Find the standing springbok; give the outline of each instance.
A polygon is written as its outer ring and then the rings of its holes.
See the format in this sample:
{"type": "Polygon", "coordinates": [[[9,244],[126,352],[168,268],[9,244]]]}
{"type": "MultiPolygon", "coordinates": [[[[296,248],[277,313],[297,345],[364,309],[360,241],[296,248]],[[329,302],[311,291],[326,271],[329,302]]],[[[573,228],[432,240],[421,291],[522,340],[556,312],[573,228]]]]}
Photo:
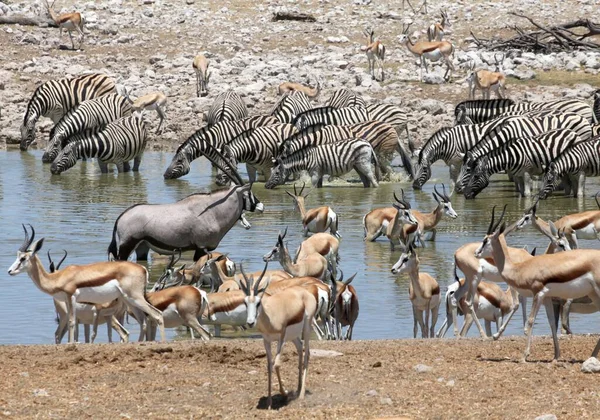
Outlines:
{"type": "Polygon", "coordinates": [[[395,246],[398,242],[405,250],[408,244],[421,239],[416,236],[419,231],[415,230],[413,235],[410,237],[408,242],[400,242],[400,237],[403,231],[405,225],[418,226],[418,221],[415,217],[412,212],[410,203],[405,198],[403,189],[401,189],[402,196],[402,200],[399,200],[394,193],[394,197],[397,202],[393,204],[396,213],[394,219],[387,225],[386,236],[390,242],[391,251],[395,251],[395,246]]]}
{"type": "Polygon", "coordinates": [[[164,108],[167,102],[167,97],[161,92],[155,91],[157,92],[152,92],[137,98],[138,99],[132,100],[126,91],[125,94],[126,98],[132,103],[132,112],[139,112],[145,110],[156,110],[157,113],[160,119],[159,125],[156,131],[156,134],[160,134],[162,133],[161,129],[163,122],[166,117],[164,112],[164,108]]]}
{"type": "Polygon", "coordinates": [[[375,68],[377,64],[381,70],[381,81],[385,81],[383,64],[385,57],[386,48],[380,40],[375,40],[374,35],[374,30],[370,28],[366,28],[363,33],[367,38],[367,42],[366,46],[362,47],[361,50],[366,52],[367,57],[369,66],[369,72],[374,80],[377,80],[375,74],[375,68]]]}
{"type": "MultiPolygon", "coordinates": [[[[596,263],[600,258],[600,250],[576,250],[550,255],[546,254],[534,257],[522,262],[514,262],[509,253],[504,234],[505,224],[502,220],[505,213],[506,206],[498,221],[494,223],[494,209],[488,232],[475,253],[476,258],[493,258],[498,268],[499,273],[509,286],[519,292],[533,294],[534,298],[532,308],[527,323],[527,344],[524,354],[525,361],[530,353],[533,326],[538,310],[543,302],[545,306],[547,314],[553,314],[551,298],[573,299],[588,296],[600,310],[600,266],[596,263]]],[[[550,321],[554,345],[554,361],[560,357],[560,351],[555,324],[550,321]]],[[[600,339],[592,353],[592,357],[596,357],[600,349],[600,339]]]]}
{"type": "Polygon", "coordinates": [[[435,338],[435,326],[438,316],[440,301],[440,289],[436,280],[429,274],[419,272],[419,260],[412,243],[410,243],[406,252],[401,255],[399,259],[393,266],[391,270],[392,274],[408,274],[410,278],[411,282],[409,286],[409,298],[412,304],[414,320],[414,338],[417,338],[418,327],[417,322],[421,329],[422,338],[435,338]],[[429,325],[430,313],[432,318],[431,322],[431,326],[429,325]],[[423,312],[425,312],[425,322],[423,319],[423,312]]]}
{"type": "MultiPolygon", "coordinates": [[[[146,268],[134,263],[125,261],[117,262],[101,262],[80,266],[72,265],[52,273],[46,272],[37,254],[43,246],[44,237],[34,242],[35,230],[30,224],[31,238],[24,224],[25,239],[17,252],[17,258],[8,271],[9,275],[14,276],[22,272],[26,272],[40,290],[50,295],[54,298],[66,304],[69,321],[69,342],[74,342],[74,333],[76,321],[76,302],[83,302],[98,304],[103,304],[111,302],[116,299],[122,298],[128,307],[137,314],[136,319],[143,319],[143,312],[159,325],[162,341],[165,341],[165,337],[162,313],[148,302],[145,297],[148,274],[146,268]]],[[[145,334],[145,322],[141,327],[145,334]]]]}
{"type": "Polygon", "coordinates": [[[454,66],[451,58],[454,52],[454,47],[449,41],[435,41],[431,42],[425,41],[419,41],[416,43],[412,43],[408,34],[408,28],[411,26],[409,25],[403,29],[403,33],[397,37],[399,42],[407,48],[412,54],[420,59],[420,81],[423,82],[423,66],[428,73],[428,69],[426,59],[435,62],[442,60],[446,63],[447,70],[444,76],[444,80],[449,80],[452,74],[451,71],[454,71],[454,66]]]}
{"type": "Polygon", "coordinates": [[[327,278],[327,258],[321,255],[322,254],[314,253],[309,255],[302,260],[299,260],[295,263],[293,262],[288,250],[283,241],[283,240],[287,234],[287,227],[282,235],[279,231],[277,242],[272,251],[262,257],[265,262],[274,260],[278,260],[285,271],[296,277],[313,277],[323,279],[327,278]]]}
{"type": "Polygon", "coordinates": [[[299,358],[297,398],[304,399],[310,352],[310,333],[313,320],[317,311],[318,299],[318,291],[316,287],[290,287],[270,296],[264,294],[266,287],[259,287],[262,276],[255,281],[253,277],[248,278],[242,270],[245,282],[240,282],[240,286],[246,296],[244,300],[247,310],[247,325],[252,328],[256,325],[262,336],[267,358],[268,382],[268,390],[267,407],[271,409],[272,401],[271,391],[272,387],[272,369],[274,368],[277,376],[280,392],[286,398],[288,394],[281,380],[280,370],[281,362],[281,352],[285,341],[291,341],[295,344],[299,358]],[[273,359],[271,345],[273,341],[277,341],[277,347],[274,362],[273,359]]]}
{"type": "Polygon", "coordinates": [[[197,97],[204,97],[208,95],[207,87],[210,79],[211,74],[208,70],[209,65],[209,61],[202,53],[194,57],[193,64],[193,68],[196,74],[196,79],[197,97]]]}
{"type": "Polygon", "coordinates": [[[84,35],[84,21],[80,13],[76,12],[57,15],[53,8],[55,1],[50,5],[47,0],[44,0],[47,11],[51,18],[59,28],[60,32],[60,39],[62,39],[63,29],[68,31],[72,45],[72,50],[74,50],[74,42],[72,36],[73,29],[79,33],[79,49],[83,43],[84,35]]]}
{"type": "Polygon", "coordinates": [[[299,246],[295,259],[296,261],[303,260],[310,255],[314,253],[318,253],[325,257],[330,254],[336,257],[336,261],[340,262],[338,253],[339,247],[339,240],[335,237],[327,233],[317,233],[306,239],[299,246]]]}
{"type": "Polygon", "coordinates": [[[352,340],[353,328],[359,314],[359,303],[357,293],[354,287],[350,284],[357,274],[352,275],[348,280],[344,281],[342,272],[339,280],[335,280],[333,276],[331,281],[332,287],[332,296],[335,299],[333,309],[335,323],[334,330],[334,335],[337,339],[352,340]],[[345,334],[342,333],[342,327],[348,327],[345,334]]]}
{"type": "MultiPolygon", "coordinates": [[[[409,224],[416,225],[419,223],[412,214],[409,202],[404,199],[404,192],[402,188],[402,199],[399,199],[394,192],[394,198],[398,202],[393,204],[393,207],[381,208],[375,209],[366,214],[363,218],[364,240],[374,242],[380,236],[387,233],[390,225],[399,224],[395,230],[398,234],[401,224],[409,224]]],[[[394,231],[393,226],[391,231],[394,231]]]]}
{"type": "Polygon", "coordinates": [[[286,193],[294,200],[296,209],[297,207],[301,213],[303,228],[303,236],[307,237],[309,232],[314,233],[324,232],[329,229],[332,235],[338,238],[342,237],[338,234],[338,218],[336,213],[328,206],[324,206],[312,209],[307,211],[305,207],[305,200],[312,191],[312,189],[309,190],[306,195],[302,195],[305,188],[305,184],[304,182],[299,193],[297,191],[295,183],[294,186],[294,194],[293,194],[286,190],[286,193]]]}
{"type": "Polygon", "coordinates": [[[446,11],[442,9],[440,13],[441,13],[441,20],[439,23],[435,23],[430,25],[427,31],[428,41],[432,42],[433,41],[442,41],[444,36],[447,32],[446,28],[449,28],[453,25],[449,19],[446,11]]]}
{"type": "Polygon", "coordinates": [[[499,70],[504,60],[504,54],[500,54],[500,60],[496,54],[494,57],[496,64],[496,68],[494,72],[485,69],[475,70],[475,63],[471,61],[466,79],[469,87],[469,99],[475,99],[475,90],[478,89],[482,91],[483,99],[490,99],[491,91],[494,91],[497,97],[501,99],[506,98],[506,76],[499,70]]]}

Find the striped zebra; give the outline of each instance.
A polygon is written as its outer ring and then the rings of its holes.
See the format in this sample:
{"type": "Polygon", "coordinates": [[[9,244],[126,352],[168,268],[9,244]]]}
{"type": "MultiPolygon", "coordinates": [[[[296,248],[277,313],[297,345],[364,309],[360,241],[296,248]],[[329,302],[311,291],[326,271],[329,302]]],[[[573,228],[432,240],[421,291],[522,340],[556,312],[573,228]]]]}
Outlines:
{"type": "Polygon", "coordinates": [[[549,163],[543,176],[542,186],[538,194],[541,199],[546,199],[559,185],[562,181],[566,181],[565,195],[569,195],[573,194],[574,197],[584,197],[585,176],[600,176],[600,137],[595,137],[590,140],[576,144],[567,149],[551,162],[549,163]]]}
{"type": "Polygon", "coordinates": [[[35,139],[35,125],[40,117],[48,117],[56,124],[65,113],[83,101],[101,96],[116,91],[114,81],[104,74],[90,74],[70,79],[66,78],[44,82],[36,90],[28,103],[21,127],[21,136],[20,149],[24,152],[35,139]]]}
{"type": "Polygon", "coordinates": [[[597,125],[592,126],[592,136],[594,137],[600,135],[600,124],[595,124],[597,125]]]}
{"type": "Polygon", "coordinates": [[[326,102],[324,106],[334,108],[359,107],[366,108],[367,104],[362,97],[358,96],[355,92],[345,88],[343,88],[335,91],[330,98],[326,102]]]}
{"type": "Polygon", "coordinates": [[[206,126],[197,131],[179,146],[169,166],[164,173],[164,179],[174,179],[186,175],[190,170],[191,162],[205,154],[208,148],[213,147],[220,148],[241,133],[246,130],[263,126],[278,124],[278,120],[270,116],[258,115],[235,121],[226,121],[218,123],[212,126],[206,126]]]}
{"type": "Polygon", "coordinates": [[[276,166],[272,169],[270,178],[265,184],[265,188],[270,189],[282,184],[291,176],[306,170],[311,177],[312,185],[321,188],[323,175],[327,174],[331,176],[341,176],[355,169],[359,176],[365,188],[372,186],[379,187],[373,169],[378,165],[376,155],[368,141],[357,139],[349,139],[340,142],[305,148],[298,151],[284,158],[277,158],[276,166]]]}
{"type": "Polygon", "coordinates": [[[600,125],[600,89],[594,92],[594,97],[593,95],[594,101],[593,105],[594,123],[596,126],[600,125]]]}
{"type": "Polygon", "coordinates": [[[591,138],[591,128],[587,121],[580,115],[564,113],[560,114],[547,113],[549,114],[533,117],[529,116],[509,117],[500,124],[491,129],[489,129],[485,136],[466,153],[463,159],[463,163],[456,184],[456,192],[462,192],[469,178],[476,161],[481,157],[504,144],[508,140],[521,137],[530,138],[555,129],[569,129],[575,132],[583,142],[591,138]]]}
{"type": "Polygon", "coordinates": [[[309,126],[317,124],[328,125],[349,125],[369,121],[368,111],[364,108],[354,107],[337,108],[327,107],[319,107],[304,112],[297,115],[292,122],[299,130],[302,130],[309,126]]]}
{"type": "Polygon", "coordinates": [[[69,144],[62,150],[52,164],[51,169],[52,174],[57,175],[67,170],[75,165],[78,159],[95,157],[105,166],[101,166],[103,173],[107,171],[105,165],[109,163],[122,164],[134,159],[133,171],[138,171],[142,156],[146,146],[147,129],[143,118],[137,115],[132,115],[115,121],[108,125],[101,131],[69,144]]]}
{"type": "Polygon", "coordinates": [[[309,101],[308,95],[301,91],[293,91],[284,93],[283,95],[274,106],[269,114],[270,115],[278,119],[279,122],[284,123],[291,123],[296,115],[313,108],[309,101]]]}
{"type": "MultiPolygon", "coordinates": [[[[254,128],[245,131],[223,146],[222,154],[235,166],[239,163],[245,163],[249,177],[249,182],[253,184],[256,180],[256,174],[257,170],[263,173],[266,181],[270,176],[271,169],[281,141],[296,132],[296,128],[290,124],[277,124],[269,126],[254,128]]],[[[217,185],[227,185],[231,182],[229,177],[222,173],[218,173],[216,181],[217,185]]]]}
{"type": "Polygon", "coordinates": [[[376,121],[380,121],[392,125],[396,130],[399,136],[402,131],[406,131],[407,139],[407,144],[411,144],[410,135],[408,129],[408,117],[406,112],[396,105],[388,104],[372,104],[367,106],[367,112],[369,116],[369,120],[376,121]]]}
{"type": "Polygon", "coordinates": [[[455,109],[455,124],[465,124],[482,122],[500,116],[504,113],[549,109],[564,113],[574,113],[580,115],[587,120],[589,124],[593,124],[593,112],[592,107],[584,101],[575,99],[564,99],[542,102],[516,103],[507,99],[498,99],[494,100],[483,100],[467,101],[459,103],[455,109]]]}
{"type": "Polygon", "coordinates": [[[209,109],[206,118],[207,124],[209,127],[219,122],[230,121],[234,121],[248,117],[247,107],[242,98],[233,90],[229,90],[218,95],[209,109]]]}
{"type": "Polygon", "coordinates": [[[82,102],[81,104],[69,110],[51,130],[50,135],[50,139],[41,160],[45,163],[52,163],[64,145],[63,142],[72,136],[80,132],[98,127],[103,127],[114,121],[131,114],[132,108],[130,101],[124,97],[116,93],[111,93],[100,97],[82,102]]]}
{"type": "Polygon", "coordinates": [[[502,117],[497,119],[475,124],[459,125],[451,127],[443,127],[432,135],[426,142],[420,150],[415,168],[413,187],[415,189],[421,189],[424,184],[431,178],[431,166],[439,160],[443,160],[449,168],[450,185],[451,191],[454,187],[462,166],[464,155],[480,140],[484,137],[487,131],[500,124],[508,118],[502,117]]]}
{"type": "Polygon", "coordinates": [[[319,145],[329,143],[334,143],[341,140],[351,138],[358,138],[366,140],[370,143],[377,155],[380,169],[384,174],[389,172],[388,166],[394,151],[398,151],[401,157],[404,168],[409,176],[412,176],[412,163],[409,154],[403,146],[394,127],[389,124],[379,121],[369,121],[346,126],[310,126],[305,130],[299,131],[282,142],[279,155],[286,156],[299,150],[306,147],[319,145]],[[321,128],[319,131],[313,128],[321,128]]]}
{"type": "Polygon", "coordinates": [[[464,190],[464,194],[467,199],[472,199],[488,185],[491,175],[505,170],[515,178],[521,196],[531,196],[532,175],[541,175],[548,164],[565,150],[575,144],[582,143],[576,133],[567,129],[559,129],[547,132],[532,138],[521,138],[510,140],[477,161],[470,178],[464,190]]]}

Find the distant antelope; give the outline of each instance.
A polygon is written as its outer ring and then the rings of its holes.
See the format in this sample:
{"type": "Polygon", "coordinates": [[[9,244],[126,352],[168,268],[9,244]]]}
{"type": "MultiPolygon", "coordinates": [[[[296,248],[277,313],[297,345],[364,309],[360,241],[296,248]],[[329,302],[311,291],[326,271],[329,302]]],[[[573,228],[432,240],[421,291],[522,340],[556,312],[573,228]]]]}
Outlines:
{"type": "Polygon", "coordinates": [[[381,71],[381,81],[384,81],[384,70],[383,63],[385,56],[386,49],[382,42],[374,39],[374,30],[370,28],[366,28],[363,33],[367,38],[367,43],[365,47],[361,48],[361,50],[365,51],[368,59],[369,67],[369,72],[374,80],[376,80],[375,71],[375,67],[377,63],[381,71]]]}
{"type": "Polygon", "coordinates": [[[409,297],[412,303],[414,320],[414,338],[416,338],[418,330],[417,322],[421,327],[422,338],[435,337],[435,325],[437,321],[440,302],[440,289],[436,280],[429,274],[419,272],[419,260],[412,243],[410,243],[406,252],[402,254],[391,270],[393,274],[409,274],[411,282],[409,286],[409,297]],[[432,318],[430,327],[429,320],[430,312],[432,318]],[[423,312],[425,312],[425,322],[423,319],[423,312]]]}
{"type": "Polygon", "coordinates": [[[63,29],[68,31],[72,44],[72,48],[74,51],[74,42],[72,36],[72,31],[75,30],[79,33],[79,49],[83,43],[84,35],[83,28],[84,30],[84,21],[80,13],[76,12],[57,15],[53,8],[55,1],[50,5],[47,0],[44,1],[48,12],[52,19],[60,29],[60,39],[62,39],[63,29]]]}
{"type": "Polygon", "coordinates": [[[325,232],[328,228],[332,235],[338,238],[340,238],[338,231],[338,221],[337,214],[328,206],[324,206],[311,209],[307,211],[305,207],[305,200],[312,190],[309,190],[306,195],[302,195],[305,188],[304,182],[299,193],[297,191],[295,183],[294,186],[294,194],[293,194],[286,190],[286,192],[294,201],[301,214],[303,227],[303,234],[306,238],[309,232],[314,233],[325,232]]]}
{"type": "Polygon", "coordinates": [[[159,92],[152,92],[137,98],[136,100],[131,100],[126,92],[125,94],[126,98],[132,103],[132,111],[137,112],[145,110],[156,110],[157,113],[160,119],[159,125],[156,131],[156,134],[162,134],[161,128],[164,120],[166,116],[164,112],[164,108],[167,102],[167,97],[163,93],[159,92]]]}
{"type": "Polygon", "coordinates": [[[209,65],[209,61],[203,54],[199,54],[194,58],[193,63],[193,69],[195,70],[196,76],[197,97],[203,96],[203,97],[208,95],[207,87],[210,79],[211,74],[208,70],[209,65]]]}
{"type": "Polygon", "coordinates": [[[412,54],[420,59],[420,81],[423,82],[423,66],[428,73],[427,60],[434,62],[442,60],[446,63],[447,69],[443,79],[449,80],[454,70],[454,66],[451,57],[454,52],[454,47],[449,41],[437,41],[433,42],[423,41],[419,41],[416,43],[412,43],[408,34],[409,25],[403,29],[403,33],[397,37],[399,42],[407,48],[412,54]]]}
{"type": "Polygon", "coordinates": [[[428,39],[430,42],[435,41],[442,41],[444,36],[446,33],[446,28],[452,27],[452,25],[445,10],[441,10],[441,20],[439,23],[435,23],[429,26],[427,33],[428,39]]]}
{"type": "Polygon", "coordinates": [[[299,83],[289,82],[285,82],[281,83],[278,87],[278,94],[282,95],[288,92],[293,92],[295,91],[302,92],[311,99],[316,99],[319,95],[321,91],[321,83],[318,79],[314,88],[299,83]]]}
{"type": "Polygon", "coordinates": [[[248,278],[242,270],[245,279],[244,283],[240,282],[240,286],[246,296],[244,300],[247,310],[247,323],[251,328],[256,326],[262,335],[267,357],[268,385],[267,407],[271,409],[272,401],[271,393],[272,385],[272,369],[275,369],[281,394],[286,398],[288,394],[283,385],[280,373],[282,347],[286,341],[293,341],[299,357],[298,372],[298,384],[297,395],[298,399],[304,399],[310,352],[310,333],[313,320],[317,311],[318,299],[318,291],[315,286],[303,287],[291,287],[283,290],[271,296],[265,294],[266,287],[259,287],[262,276],[255,281],[253,277],[248,278]],[[271,344],[274,340],[278,342],[274,362],[273,360],[271,344]]]}
{"type": "Polygon", "coordinates": [[[475,90],[478,89],[482,91],[483,99],[490,99],[492,89],[498,98],[502,99],[506,98],[506,86],[505,88],[506,79],[504,75],[500,70],[504,59],[504,54],[500,54],[500,60],[496,54],[495,54],[494,58],[496,62],[496,68],[494,72],[483,69],[475,71],[475,62],[470,63],[468,75],[466,79],[469,86],[469,99],[475,99],[475,90]]]}

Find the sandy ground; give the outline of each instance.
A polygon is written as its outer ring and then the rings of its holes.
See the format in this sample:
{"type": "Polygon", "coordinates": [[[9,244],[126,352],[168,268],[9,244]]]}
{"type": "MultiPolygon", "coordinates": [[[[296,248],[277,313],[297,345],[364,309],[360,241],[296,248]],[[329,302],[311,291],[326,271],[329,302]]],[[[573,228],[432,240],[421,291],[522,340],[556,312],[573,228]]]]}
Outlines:
{"type": "MultiPolygon", "coordinates": [[[[337,357],[312,356],[310,363],[307,399],[285,401],[275,389],[275,410],[265,411],[267,385],[265,352],[260,340],[215,340],[207,344],[188,341],[115,345],[9,346],[0,348],[2,383],[0,394],[0,417],[13,418],[255,418],[370,418],[406,416],[410,418],[532,418],[551,413],[562,419],[600,418],[600,376],[581,373],[581,363],[588,357],[598,338],[580,336],[561,340],[563,360],[551,364],[552,344],[549,338],[534,337],[532,362],[520,363],[525,338],[508,338],[495,342],[474,339],[367,341],[343,342],[311,342],[313,349],[333,350],[344,354],[337,357]],[[431,369],[420,373],[415,367],[421,363],[431,369]]],[[[284,382],[290,389],[295,389],[297,361],[294,346],[287,344],[284,350],[282,373],[284,382]]]]}

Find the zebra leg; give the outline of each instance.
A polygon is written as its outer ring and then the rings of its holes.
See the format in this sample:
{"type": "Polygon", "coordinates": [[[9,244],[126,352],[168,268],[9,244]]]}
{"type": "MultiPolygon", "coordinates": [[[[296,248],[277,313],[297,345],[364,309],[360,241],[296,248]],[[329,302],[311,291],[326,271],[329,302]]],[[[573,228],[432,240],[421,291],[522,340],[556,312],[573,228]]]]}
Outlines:
{"type": "Polygon", "coordinates": [[[141,153],[140,155],[136,156],[134,159],[133,171],[136,172],[140,171],[139,170],[139,167],[141,163],[142,157],[141,153]]]}
{"type": "Polygon", "coordinates": [[[531,176],[529,172],[525,172],[523,175],[523,186],[524,190],[522,196],[527,197],[531,196],[531,191],[532,181],[533,183],[531,176]]]}
{"type": "Polygon", "coordinates": [[[105,174],[108,173],[108,165],[105,163],[98,160],[98,164],[101,171],[101,173],[105,174]]]}
{"type": "MultiPolygon", "coordinates": [[[[255,182],[257,178],[256,173],[257,175],[257,169],[252,166],[246,163],[246,167],[249,178],[249,183],[251,183],[251,184],[255,182]]],[[[265,181],[269,179],[267,178],[265,178],[265,181]]]]}
{"type": "Polygon", "coordinates": [[[579,198],[584,196],[585,188],[585,174],[584,172],[580,172],[578,179],[577,188],[577,190],[574,196],[579,198]]]}
{"type": "Polygon", "coordinates": [[[129,172],[131,169],[129,161],[124,161],[122,164],[122,172],[129,172]]]}
{"type": "Polygon", "coordinates": [[[366,163],[361,162],[357,162],[354,166],[354,168],[361,178],[364,188],[373,187],[378,187],[379,185],[375,176],[373,172],[373,167],[370,161],[366,163]]]}

